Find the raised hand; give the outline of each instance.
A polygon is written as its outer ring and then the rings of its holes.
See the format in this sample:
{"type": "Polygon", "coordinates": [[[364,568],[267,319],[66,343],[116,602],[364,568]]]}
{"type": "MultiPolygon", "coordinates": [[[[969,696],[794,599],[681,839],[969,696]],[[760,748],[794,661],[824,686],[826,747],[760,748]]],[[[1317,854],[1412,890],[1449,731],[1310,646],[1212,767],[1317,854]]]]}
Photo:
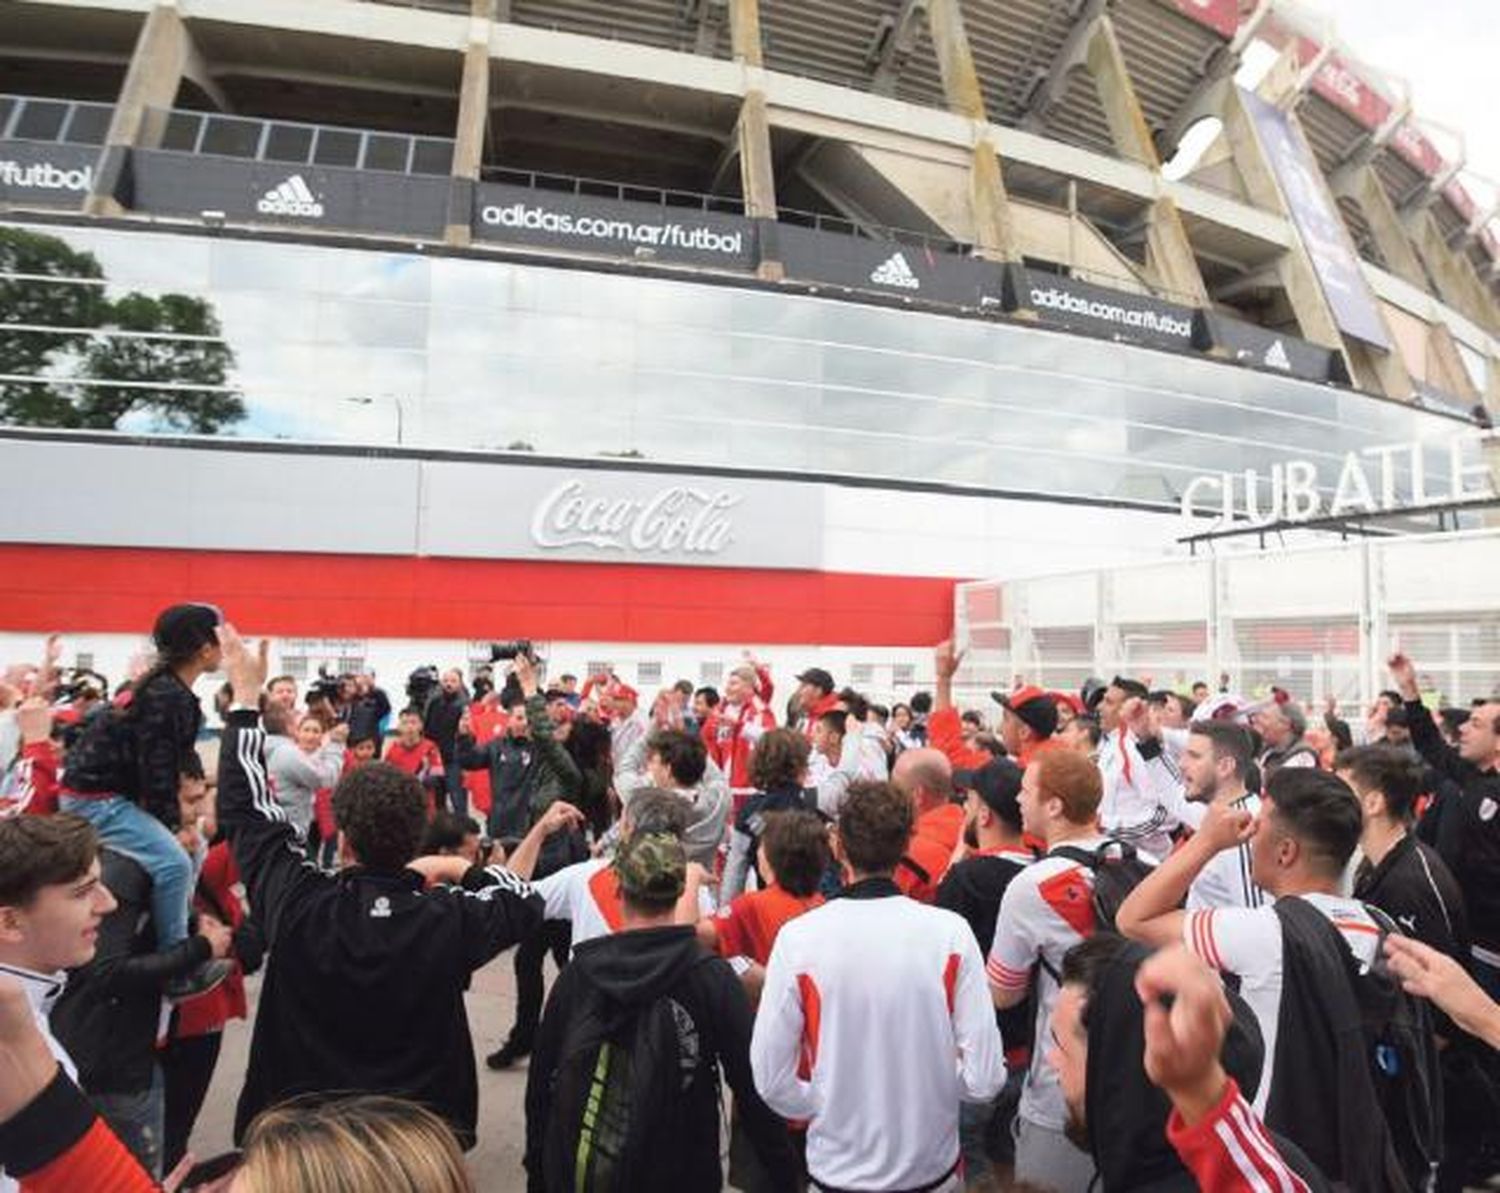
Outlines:
{"type": "Polygon", "coordinates": [[[229,678],[236,702],[253,707],[257,706],[261,690],[264,686],[268,670],[269,640],[260,640],[257,650],[252,651],[232,624],[226,622],[216,628],[223,654],[223,666],[229,678]]]}

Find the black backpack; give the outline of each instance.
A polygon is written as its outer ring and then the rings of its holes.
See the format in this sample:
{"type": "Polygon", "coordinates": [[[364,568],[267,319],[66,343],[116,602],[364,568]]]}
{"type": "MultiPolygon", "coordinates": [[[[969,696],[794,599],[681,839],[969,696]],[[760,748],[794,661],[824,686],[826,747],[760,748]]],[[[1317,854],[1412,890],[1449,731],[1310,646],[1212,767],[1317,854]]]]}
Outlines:
{"type": "Polygon", "coordinates": [[[1385,964],[1384,939],[1401,931],[1378,907],[1363,905],[1379,929],[1374,965],[1362,966],[1339,931],[1321,912],[1301,898],[1287,898],[1274,904],[1283,929],[1284,957],[1282,1024],[1277,1050],[1277,1068],[1294,1053],[1323,1074],[1326,1083],[1278,1081],[1267,1107],[1267,1122],[1296,1138],[1299,1126],[1318,1137],[1311,1147],[1329,1149],[1319,1167],[1353,1189],[1428,1189],[1442,1154],[1444,1111],[1442,1081],[1429,1004],[1406,993],[1385,964]],[[1372,1098],[1387,1131],[1370,1121],[1367,1100],[1372,1098]],[[1343,991],[1335,974],[1344,974],[1343,991]],[[1338,1108],[1325,1104],[1331,1095],[1338,1108]]]}
{"type": "Polygon", "coordinates": [[[1093,849],[1063,845],[1050,850],[1046,856],[1068,858],[1088,867],[1093,875],[1093,903],[1096,931],[1116,931],[1116,916],[1121,905],[1140,882],[1155,868],[1140,858],[1134,846],[1117,838],[1109,838],[1093,849]]]}
{"type": "MultiPolygon", "coordinates": [[[[552,1104],[543,1147],[543,1169],[548,1193],[648,1193],[659,1184],[662,1151],[674,1149],[686,1129],[687,1107],[695,1097],[719,1098],[717,1063],[703,1061],[705,1044],[692,1012],[669,993],[638,1007],[621,1006],[590,985],[583,990],[567,1027],[552,1084],[552,1104]],[[713,1086],[705,1096],[700,1087],[705,1081],[713,1086]]],[[[714,960],[705,954],[695,965],[714,960]]]]}

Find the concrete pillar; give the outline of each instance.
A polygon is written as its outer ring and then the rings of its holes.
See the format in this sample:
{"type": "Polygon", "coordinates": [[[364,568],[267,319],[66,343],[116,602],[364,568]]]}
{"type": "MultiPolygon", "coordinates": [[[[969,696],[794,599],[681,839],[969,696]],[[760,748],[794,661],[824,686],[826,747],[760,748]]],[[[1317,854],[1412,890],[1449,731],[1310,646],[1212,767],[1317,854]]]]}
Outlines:
{"type": "MultiPolygon", "coordinates": [[[[1144,164],[1159,176],[1161,163],[1109,16],[1104,12],[1094,22],[1087,36],[1086,64],[1096,86],[1116,149],[1121,155],[1144,164]]],[[[1208,306],[1208,294],[1177,205],[1165,194],[1154,201],[1147,214],[1147,273],[1152,281],[1179,302],[1208,306]]]]}
{"type": "Polygon", "coordinates": [[[764,67],[758,0],[730,0],[730,25],[732,53],[734,60],[756,68],[764,67]]]}
{"type": "Polygon", "coordinates": [[[123,210],[116,197],[131,147],[150,148],[159,145],[165,128],[165,114],[175,101],[182,80],[189,70],[206,81],[208,74],[194,61],[196,54],[176,0],[159,0],[148,13],[139,33],[105,139],[91,193],[85,200],[84,211],[96,215],[117,215],[123,210]]]}
{"type": "Polygon", "coordinates": [[[746,216],[757,222],[760,247],[759,277],[778,281],[785,276],[776,241],[777,209],[774,168],[767,103],[762,83],[763,57],[758,0],[730,0],[729,19],[733,59],[746,67],[747,83],[735,129],[736,147],[740,166],[742,195],[746,216]]]}
{"type": "Polygon", "coordinates": [[[1467,257],[1449,247],[1432,212],[1424,207],[1407,212],[1403,224],[1418,254],[1432,277],[1443,300],[1493,334],[1500,334],[1500,308],[1489,289],[1481,280],[1467,257]]]}
{"type": "Polygon", "coordinates": [[[1395,208],[1372,166],[1367,164],[1346,172],[1340,171],[1331,181],[1335,192],[1358,203],[1388,269],[1412,285],[1425,290],[1428,284],[1420,261],[1395,208]]]}
{"type": "Polygon", "coordinates": [[[939,66],[947,105],[951,111],[974,122],[974,142],[970,175],[970,193],[976,255],[996,261],[1020,262],[1021,257],[997,149],[988,136],[986,106],[958,0],[930,0],[927,7],[929,30],[939,66]]]}
{"type": "Polygon", "coordinates": [[[497,0],[472,0],[470,29],[464,52],[448,206],[444,235],[445,243],[464,247],[470,243],[475,190],[481,171],[489,111],[491,70],[490,39],[497,0]]]}

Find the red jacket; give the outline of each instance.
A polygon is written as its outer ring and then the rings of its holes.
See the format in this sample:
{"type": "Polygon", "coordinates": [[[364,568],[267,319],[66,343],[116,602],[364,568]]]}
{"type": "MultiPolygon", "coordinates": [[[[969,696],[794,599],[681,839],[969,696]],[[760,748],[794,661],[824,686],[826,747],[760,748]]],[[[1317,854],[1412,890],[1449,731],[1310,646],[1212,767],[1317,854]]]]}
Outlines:
{"type": "Polygon", "coordinates": [[[58,794],[60,787],[58,780],[59,759],[57,747],[50,740],[25,744],[22,749],[16,775],[17,783],[13,798],[14,806],[7,806],[9,800],[0,805],[0,814],[12,815],[21,813],[43,815],[55,813],[58,809],[58,794]]]}
{"type": "Polygon", "coordinates": [[[895,869],[894,880],[902,892],[922,903],[935,903],[937,889],[948,869],[963,829],[965,814],[963,806],[949,803],[922,813],[916,820],[905,856],[895,869]]]}
{"type": "Polygon", "coordinates": [[[754,697],[739,706],[733,718],[715,710],[703,724],[701,735],[710,758],[728,775],[731,789],[746,790],[753,788],[749,765],[755,744],[764,733],[776,727],[774,714],[759,698],[754,697]]]}
{"type": "MultiPolygon", "coordinates": [[[[498,699],[487,698],[472,703],[469,710],[476,748],[481,750],[504,730],[508,718],[505,710],[499,706],[498,699]]],[[[488,769],[464,772],[464,784],[468,792],[471,805],[482,823],[488,816],[492,802],[491,778],[488,769]]]]}
{"type": "MultiPolygon", "coordinates": [[[[230,1018],[247,1018],[248,1009],[244,986],[244,973],[238,957],[228,977],[217,988],[178,1003],[175,1037],[183,1038],[206,1035],[221,1030],[230,1018]]],[[[245,920],[245,909],[235,889],[241,880],[227,842],[222,840],[208,850],[194,900],[196,911],[214,916],[233,930],[240,929],[245,920]]]]}
{"type": "Polygon", "coordinates": [[[971,748],[962,740],[962,724],[960,712],[955,706],[935,710],[929,717],[927,725],[929,746],[942,751],[948,758],[953,769],[980,769],[991,761],[992,757],[987,751],[971,748]]]}

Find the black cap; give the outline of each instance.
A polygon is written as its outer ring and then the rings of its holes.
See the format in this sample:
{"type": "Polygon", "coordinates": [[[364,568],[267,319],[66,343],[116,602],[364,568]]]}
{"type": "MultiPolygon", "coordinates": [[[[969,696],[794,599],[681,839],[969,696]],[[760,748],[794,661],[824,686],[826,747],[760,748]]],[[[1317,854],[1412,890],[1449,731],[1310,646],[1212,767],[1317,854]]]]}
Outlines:
{"type": "Polygon", "coordinates": [[[1145,684],[1138,680],[1116,675],[1110,682],[1109,686],[1118,688],[1125,692],[1127,696],[1147,699],[1150,694],[1145,684]]]}
{"type": "Polygon", "coordinates": [[[1013,714],[1043,739],[1050,738],[1056,732],[1059,719],[1056,700],[1051,694],[1038,688],[1029,686],[1011,693],[991,692],[992,698],[1009,712],[1013,714]]]}
{"type": "Polygon", "coordinates": [[[832,675],[826,670],[814,667],[808,669],[796,676],[797,681],[812,684],[825,692],[832,692],[835,686],[832,675]]]}
{"type": "Polygon", "coordinates": [[[1089,676],[1084,682],[1080,691],[1080,696],[1085,708],[1091,711],[1096,710],[1107,690],[1108,686],[1103,680],[1095,676],[1089,676]]]}
{"type": "Polygon", "coordinates": [[[989,808],[1010,826],[1019,827],[1021,823],[1019,799],[1023,773],[1018,764],[1008,758],[996,758],[979,769],[953,771],[952,781],[955,789],[975,791],[989,808]]]}

